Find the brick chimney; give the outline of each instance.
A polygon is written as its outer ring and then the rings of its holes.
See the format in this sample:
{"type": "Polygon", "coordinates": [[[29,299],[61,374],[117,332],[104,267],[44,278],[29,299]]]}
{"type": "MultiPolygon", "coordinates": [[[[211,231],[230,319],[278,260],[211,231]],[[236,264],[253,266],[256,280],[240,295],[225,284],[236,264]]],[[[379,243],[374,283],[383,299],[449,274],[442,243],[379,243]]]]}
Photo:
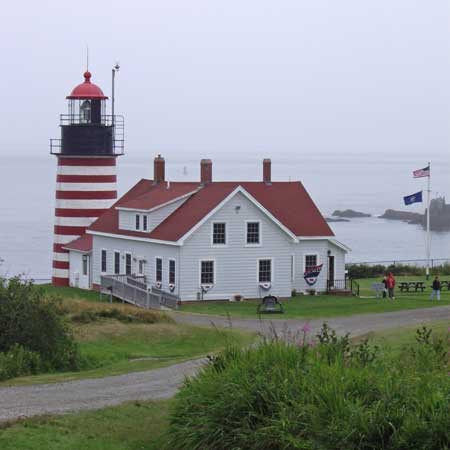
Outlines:
{"type": "Polygon", "coordinates": [[[267,184],[271,184],[271,160],[267,158],[263,160],[263,182],[267,184]]]}
{"type": "Polygon", "coordinates": [[[163,157],[159,154],[158,155],[154,160],[154,182],[155,184],[166,181],[165,180],[165,161],[163,157]]]}
{"type": "Polygon", "coordinates": [[[202,159],[200,164],[201,166],[201,183],[204,185],[208,184],[212,182],[212,161],[209,159],[202,159]]]}

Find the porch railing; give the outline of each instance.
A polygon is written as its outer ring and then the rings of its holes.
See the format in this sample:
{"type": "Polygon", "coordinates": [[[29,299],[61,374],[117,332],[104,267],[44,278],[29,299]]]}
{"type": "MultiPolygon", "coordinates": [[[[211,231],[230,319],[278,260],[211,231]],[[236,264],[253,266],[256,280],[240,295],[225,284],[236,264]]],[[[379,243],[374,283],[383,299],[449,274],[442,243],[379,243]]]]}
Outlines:
{"type": "Polygon", "coordinates": [[[354,296],[359,296],[360,292],[360,287],[358,283],[354,280],[350,278],[347,278],[342,280],[327,280],[327,292],[351,292],[354,296]]]}

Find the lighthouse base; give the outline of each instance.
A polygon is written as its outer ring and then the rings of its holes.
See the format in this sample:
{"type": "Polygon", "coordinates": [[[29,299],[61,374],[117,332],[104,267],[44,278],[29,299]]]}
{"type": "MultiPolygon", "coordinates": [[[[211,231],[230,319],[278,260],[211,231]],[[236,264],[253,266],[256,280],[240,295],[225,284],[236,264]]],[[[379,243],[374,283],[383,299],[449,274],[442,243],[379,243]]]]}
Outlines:
{"type": "Polygon", "coordinates": [[[68,287],[69,285],[69,280],[68,278],[52,277],[52,284],[53,286],[64,287],[68,287]]]}

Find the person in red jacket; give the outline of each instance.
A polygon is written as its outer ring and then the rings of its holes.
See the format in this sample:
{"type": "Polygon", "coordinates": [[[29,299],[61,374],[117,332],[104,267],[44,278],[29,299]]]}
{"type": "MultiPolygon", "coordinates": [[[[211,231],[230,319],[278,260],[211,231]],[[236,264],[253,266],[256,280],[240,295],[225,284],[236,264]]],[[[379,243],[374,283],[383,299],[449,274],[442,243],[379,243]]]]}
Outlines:
{"type": "Polygon", "coordinates": [[[388,290],[388,294],[390,299],[395,299],[395,293],[394,291],[396,282],[394,277],[392,273],[389,273],[388,277],[386,281],[386,285],[388,290]]]}

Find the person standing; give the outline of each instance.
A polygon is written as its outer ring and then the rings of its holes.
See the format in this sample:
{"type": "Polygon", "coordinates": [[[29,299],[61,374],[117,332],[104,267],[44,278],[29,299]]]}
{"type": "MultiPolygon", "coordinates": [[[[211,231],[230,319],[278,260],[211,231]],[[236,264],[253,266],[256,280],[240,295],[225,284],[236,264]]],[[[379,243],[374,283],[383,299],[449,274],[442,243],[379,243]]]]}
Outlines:
{"type": "Polygon", "coordinates": [[[389,273],[386,283],[388,290],[388,294],[390,299],[395,299],[395,284],[396,282],[394,277],[392,273],[389,273]]]}
{"type": "Polygon", "coordinates": [[[386,298],[387,296],[387,275],[384,275],[383,278],[382,283],[384,286],[383,291],[382,298],[386,298]]]}
{"type": "Polygon", "coordinates": [[[436,297],[438,301],[440,301],[441,285],[441,283],[438,276],[436,276],[432,284],[432,292],[430,298],[430,300],[432,300],[436,297]]]}

